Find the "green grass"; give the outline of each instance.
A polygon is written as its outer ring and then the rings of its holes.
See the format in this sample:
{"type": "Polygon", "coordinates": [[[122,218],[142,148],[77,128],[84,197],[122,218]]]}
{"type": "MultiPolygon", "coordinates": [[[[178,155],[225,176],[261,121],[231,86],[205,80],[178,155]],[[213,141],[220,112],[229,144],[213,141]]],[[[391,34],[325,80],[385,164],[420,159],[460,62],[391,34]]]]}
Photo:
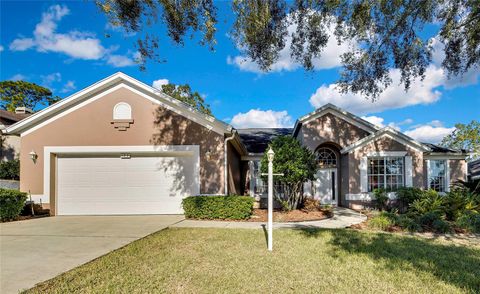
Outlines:
{"type": "Polygon", "coordinates": [[[163,293],[299,293],[453,293],[480,292],[480,248],[454,245],[413,237],[382,233],[362,232],[351,230],[274,230],[274,252],[267,252],[264,232],[259,230],[207,229],[168,229],[154,234],[39,285],[26,293],[163,293]]]}

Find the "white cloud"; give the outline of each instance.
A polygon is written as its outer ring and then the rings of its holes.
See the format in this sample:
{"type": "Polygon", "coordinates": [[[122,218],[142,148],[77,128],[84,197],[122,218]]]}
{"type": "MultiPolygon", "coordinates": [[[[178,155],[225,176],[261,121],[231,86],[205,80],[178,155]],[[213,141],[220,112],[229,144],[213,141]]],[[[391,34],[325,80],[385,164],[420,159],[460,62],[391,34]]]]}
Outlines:
{"type": "MultiPolygon", "coordinates": [[[[333,33],[334,28],[334,24],[332,24],[329,29],[330,38],[329,39],[319,58],[313,59],[313,65],[316,70],[335,68],[341,65],[341,61],[340,56],[344,53],[348,52],[350,46],[354,46],[354,44],[348,44],[348,42],[344,42],[339,45],[333,33]]],[[[270,72],[293,71],[301,67],[301,64],[291,58],[291,48],[292,39],[291,35],[296,29],[296,25],[294,23],[288,27],[288,35],[286,39],[285,46],[279,53],[279,58],[271,67],[270,72]]],[[[236,66],[242,71],[258,73],[264,73],[254,61],[247,57],[239,55],[241,56],[227,56],[227,64],[236,66]]]]}
{"type": "Polygon", "coordinates": [[[27,77],[25,75],[21,74],[17,74],[13,75],[11,78],[10,76],[10,80],[14,81],[25,80],[26,80],[27,77]]]}
{"type": "Polygon", "coordinates": [[[362,114],[379,112],[388,109],[400,108],[413,105],[434,103],[440,99],[441,93],[437,88],[445,82],[444,70],[431,64],[426,71],[426,77],[422,82],[420,78],[413,81],[408,92],[404,92],[404,87],[400,82],[400,71],[396,69],[390,71],[390,75],[393,82],[385,91],[380,94],[377,101],[371,102],[361,95],[351,93],[343,94],[338,91],[336,84],[324,85],[320,86],[310,98],[310,104],[316,108],[320,107],[327,103],[332,103],[351,112],[362,114]]]}
{"type": "Polygon", "coordinates": [[[67,93],[72,91],[76,89],[76,86],[74,81],[70,81],[70,79],[63,87],[60,92],[63,93],[67,93]]]}
{"type": "Polygon", "coordinates": [[[3,52],[4,50],[4,48],[1,44],[0,46],[0,52],[3,52]]]}
{"type": "Polygon", "coordinates": [[[35,46],[35,43],[33,39],[31,38],[22,38],[18,39],[15,39],[9,46],[10,50],[15,51],[24,51],[29,49],[34,46],[35,46]]]}
{"type": "Polygon", "coordinates": [[[252,109],[245,113],[239,113],[234,116],[231,120],[231,124],[237,128],[268,128],[291,127],[293,124],[292,117],[288,115],[287,111],[278,111],[268,110],[264,111],[259,109],[252,109]]]}
{"type": "Polygon", "coordinates": [[[120,33],[125,37],[132,37],[136,35],[136,32],[126,32],[125,29],[121,26],[115,26],[113,25],[109,22],[107,22],[105,26],[105,30],[114,31],[112,32],[120,33]]]}
{"type": "Polygon", "coordinates": [[[462,76],[458,76],[448,79],[446,71],[440,66],[444,58],[444,45],[435,38],[431,39],[433,48],[432,63],[427,67],[424,81],[418,78],[413,81],[409,90],[405,93],[404,86],[401,82],[400,70],[396,69],[390,70],[390,76],[392,79],[392,83],[379,97],[377,101],[373,102],[369,101],[364,97],[358,94],[349,93],[345,94],[338,93],[337,84],[321,85],[310,98],[310,103],[313,107],[317,108],[327,103],[332,103],[353,112],[362,114],[379,112],[388,109],[401,108],[414,105],[422,104],[426,105],[438,101],[441,97],[442,93],[440,88],[449,89],[466,86],[478,83],[480,72],[477,68],[472,68],[462,76]]]}
{"type": "Polygon", "coordinates": [[[113,46],[108,50],[102,45],[100,40],[92,33],[74,30],[64,33],[57,32],[59,22],[71,12],[66,5],[52,5],[42,15],[41,21],[37,24],[33,33],[33,37],[23,37],[15,39],[10,45],[11,51],[24,51],[33,48],[40,52],[54,52],[64,54],[74,59],[93,60],[98,60],[102,59],[114,67],[122,67],[135,65],[135,54],[131,57],[127,55],[112,54],[112,52],[117,50],[119,46],[113,46]]]}
{"type": "Polygon", "coordinates": [[[437,143],[441,142],[443,138],[453,132],[455,129],[454,127],[448,128],[443,126],[442,122],[436,121],[431,122],[424,125],[418,125],[411,129],[404,132],[406,135],[411,137],[421,142],[433,143],[437,143]]]}
{"type": "Polygon", "coordinates": [[[362,116],[361,118],[377,126],[382,128],[385,127],[384,122],[383,124],[384,120],[382,117],[375,116],[371,115],[373,116],[362,116]]]}
{"type": "Polygon", "coordinates": [[[136,64],[134,60],[131,58],[127,56],[121,55],[112,55],[114,54],[107,56],[107,63],[113,66],[114,67],[123,67],[132,66],[136,64]]]}
{"type": "Polygon", "coordinates": [[[61,74],[58,72],[50,74],[40,76],[41,82],[42,85],[49,88],[50,87],[51,87],[53,83],[62,81],[61,80],[61,74]]]}
{"type": "Polygon", "coordinates": [[[58,5],[54,5],[49,7],[47,11],[42,14],[41,21],[37,24],[33,33],[33,38],[23,38],[15,39],[10,45],[10,49],[14,51],[23,51],[35,47],[40,52],[55,52],[62,53],[73,58],[91,60],[96,60],[102,58],[105,53],[105,49],[101,44],[100,40],[90,33],[77,31],[72,31],[65,33],[57,33],[57,24],[62,18],[70,13],[69,7],[58,5]]]}
{"type": "MultiPolygon", "coordinates": [[[[462,87],[477,84],[480,76],[480,70],[475,67],[471,67],[468,71],[461,75],[453,76],[449,79],[445,76],[444,87],[447,89],[451,89],[457,87],[462,87]]],[[[437,67],[441,67],[443,60],[445,59],[444,44],[439,41],[437,36],[430,39],[432,46],[433,50],[432,55],[432,60],[433,64],[437,67]]]]}
{"type": "Polygon", "coordinates": [[[160,79],[153,81],[152,86],[153,87],[157,89],[161,90],[163,85],[169,84],[169,80],[167,79],[160,79]]]}
{"type": "MultiPolygon", "coordinates": [[[[432,143],[437,143],[441,142],[444,137],[454,131],[455,129],[454,127],[448,128],[449,127],[444,127],[442,122],[438,120],[434,120],[424,124],[420,124],[412,126],[403,133],[421,142],[432,143]]],[[[366,120],[373,124],[374,124],[381,128],[385,127],[387,125],[400,131],[402,126],[408,125],[413,123],[413,119],[406,119],[400,122],[391,122],[386,125],[382,117],[371,115],[373,116],[362,116],[361,118],[366,120]]]]}
{"type": "Polygon", "coordinates": [[[408,125],[413,123],[413,120],[409,118],[404,120],[405,121],[397,122],[391,122],[386,125],[384,122],[384,118],[377,116],[371,115],[373,116],[362,116],[361,118],[381,128],[382,128],[388,125],[388,126],[400,131],[402,125],[408,125]]]}

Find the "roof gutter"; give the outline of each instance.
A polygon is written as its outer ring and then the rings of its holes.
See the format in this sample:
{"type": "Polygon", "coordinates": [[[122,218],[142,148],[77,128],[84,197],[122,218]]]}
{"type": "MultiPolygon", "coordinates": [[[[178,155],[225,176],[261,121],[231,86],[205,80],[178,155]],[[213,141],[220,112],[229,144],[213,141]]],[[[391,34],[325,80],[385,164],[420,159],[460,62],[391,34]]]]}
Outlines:
{"type": "Polygon", "coordinates": [[[228,142],[233,139],[234,139],[237,133],[237,131],[233,129],[232,134],[230,137],[225,138],[224,143],[224,194],[227,195],[228,195],[228,142]]]}

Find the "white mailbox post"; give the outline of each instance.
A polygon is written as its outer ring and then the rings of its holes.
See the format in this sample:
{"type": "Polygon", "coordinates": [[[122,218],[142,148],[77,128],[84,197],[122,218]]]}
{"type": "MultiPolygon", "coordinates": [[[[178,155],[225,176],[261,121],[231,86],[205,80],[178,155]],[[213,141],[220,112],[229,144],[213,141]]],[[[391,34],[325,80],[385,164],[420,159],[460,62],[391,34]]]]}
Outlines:
{"type": "MultiPolygon", "coordinates": [[[[268,164],[268,219],[267,227],[268,235],[268,250],[272,252],[273,246],[273,176],[283,176],[283,174],[273,174],[273,162],[274,156],[275,154],[271,147],[267,152],[268,164]]],[[[264,175],[266,174],[261,174],[264,175]]]]}

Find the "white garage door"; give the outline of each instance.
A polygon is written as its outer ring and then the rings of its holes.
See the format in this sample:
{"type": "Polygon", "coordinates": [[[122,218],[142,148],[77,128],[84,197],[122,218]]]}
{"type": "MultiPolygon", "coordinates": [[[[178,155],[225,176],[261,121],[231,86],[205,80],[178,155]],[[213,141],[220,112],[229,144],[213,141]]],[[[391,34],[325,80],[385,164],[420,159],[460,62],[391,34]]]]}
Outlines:
{"type": "Polygon", "coordinates": [[[122,159],[117,155],[109,157],[104,155],[100,157],[65,157],[59,156],[57,164],[57,207],[59,215],[104,215],[127,214],[174,214],[183,213],[181,206],[182,198],[198,192],[195,171],[195,160],[193,156],[163,157],[132,156],[128,159],[122,159]]]}

